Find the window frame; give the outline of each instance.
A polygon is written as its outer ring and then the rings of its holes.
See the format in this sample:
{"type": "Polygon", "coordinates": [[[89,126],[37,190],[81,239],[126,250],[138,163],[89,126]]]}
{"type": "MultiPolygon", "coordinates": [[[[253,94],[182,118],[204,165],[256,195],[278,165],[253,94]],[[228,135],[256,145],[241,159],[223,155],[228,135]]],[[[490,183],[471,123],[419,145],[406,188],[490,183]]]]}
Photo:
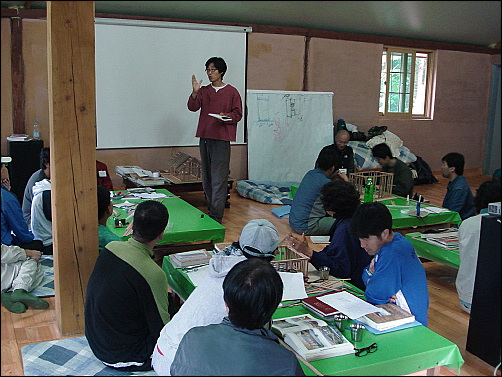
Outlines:
{"type": "MultiPolygon", "coordinates": [[[[435,53],[433,50],[404,48],[405,47],[384,46],[382,52],[380,61],[381,63],[384,53],[386,54],[386,81],[384,85],[385,89],[384,104],[384,112],[380,112],[380,103],[379,106],[379,118],[386,118],[419,119],[432,119],[433,97],[433,81],[435,69],[434,64],[435,53]],[[389,81],[391,62],[391,57],[392,53],[412,53],[412,60],[410,77],[409,110],[408,112],[388,112],[389,81]],[[424,114],[412,114],[413,108],[413,103],[415,78],[416,56],[418,54],[427,54],[427,68],[425,90],[424,114]]],[[[380,66],[380,76],[379,95],[378,97],[380,102],[382,83],[382,69],[380,66]]]]}

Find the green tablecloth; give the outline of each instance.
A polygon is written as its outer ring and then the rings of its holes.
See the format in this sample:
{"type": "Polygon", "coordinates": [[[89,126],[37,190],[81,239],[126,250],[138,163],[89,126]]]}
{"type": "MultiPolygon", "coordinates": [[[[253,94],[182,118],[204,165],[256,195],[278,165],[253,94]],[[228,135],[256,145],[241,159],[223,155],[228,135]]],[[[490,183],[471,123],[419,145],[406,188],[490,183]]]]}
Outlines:
{"type": "Polygon", "coordinates": [[[437,245],[432,244],[420,238],[421,232],[407,233],[405,236],[412,244],[418,256],[425,258],[448,265],[457,269],[459,268],[460,261],[458,249],[447,249],[437,245]]]}
{"type": "MultiPolygon", "coordinates": [[[[225,227],[220,224],[201,211],[180,198],[176,197],[160,199],[167,208],[169,213],[169,222],[163,237],[159,244],[185,243],[203,241],[223,242],[225,237],[225,227]]],[[[113,215],[107,221],[107,228],[120,237],[127,239],[129,237],[123,237],[126,228],[115,228],[113,215]]],[[[114,204],[124,202],[127,200],[132,203],[140,203],[143,199],[137,199],[126,198],[112,201],[114,204]]],[[[114,207],[120,214],[119,218],[126,218],[127,214],[125,210],[114,207]]],[[[174,195],[165,189],[157,189],[156,192],[165,194],[169,196],[174,195]]]]}
{"type": "MultiPolygon", "coordinates": [[[[374,335],[365,330],[362,342],[357,347],[367,347],[375,341],[378,345],[378,350],[374,353],[361,357],[357,357],[353,354],[335,357],[311,362],[311,365],[324,375],[399,375],[411,373],[439,366],[445,366],[458,371],[464,362],[457,345],[423,326],[415,327],[379,335],[374,335]]],[[[195,287],[187,275],[179,269],[173,269],[168,256],[165,256],[162,267],[167,276],[169,285],[182,299],[186,300],[195,287]]],[[[295,307],[278,308],[273,316],[274,319],[310,313],[300,305],[295,307]]],[[[300,361],[300,363],[306,375],[315,375],[313,371],[300,361]]],[[[345,330],[344,335],[350,342],[350,332],[345,330]]]]}
{"type": "MultiPolygon", "coordinates": [[[[416,210],[416,201],[411,200],[409,205],[406,204],[406,198],[396,197],[395,198],[382,200],[381,203],[385,204],[390,211],[393,219],[393,229],[399,229],[424,226],[437,224],[448,223],[459,225],[461,221],[460,215],[456,211],[451,211],[440,213],[431,213],[424,217],[411,216],[400,211],[405,210],[416,210]]],[[[421,208],[429,207],[442,208],[427,204],[421,203],[421,208]]]]}

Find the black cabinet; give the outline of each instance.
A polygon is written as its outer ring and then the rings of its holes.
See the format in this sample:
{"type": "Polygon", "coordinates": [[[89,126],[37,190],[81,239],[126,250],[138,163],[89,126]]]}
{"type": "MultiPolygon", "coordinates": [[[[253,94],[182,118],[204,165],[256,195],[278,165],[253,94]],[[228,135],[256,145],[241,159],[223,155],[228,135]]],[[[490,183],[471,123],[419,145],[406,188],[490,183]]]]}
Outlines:
{"type": "Polygon", "coordinates": [[[40,168],[40,153],[44,145],[43,140],[30,140],[28,141],[9,141],[9,156],[12,157],[12,161],[9,165],[9,172],[11,187],[11,192],[14,192],[21,204],[23,198],[24,190],[28,181],[32,174],[40,168]]]}
{"type": "Polygon", "coordinates": [[[482,218],[481,233],[474,290],[473,294],[466,349],[468,351],[494,367],[500,363],[501,357],[501,238],[501,230],[500,216],[489,215],[482,218]]]}

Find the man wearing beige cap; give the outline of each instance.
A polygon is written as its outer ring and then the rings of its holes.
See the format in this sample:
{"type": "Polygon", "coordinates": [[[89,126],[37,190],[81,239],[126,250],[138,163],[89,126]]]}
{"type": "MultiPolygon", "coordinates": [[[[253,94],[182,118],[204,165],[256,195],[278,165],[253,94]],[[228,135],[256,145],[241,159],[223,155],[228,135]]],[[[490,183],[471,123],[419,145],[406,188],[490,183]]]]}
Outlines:
{"type": "Polygon", "coordinates": [[[206,276],[204,282],[197,286],[175,316],[164,327],[161,332],[152,356],[152,364],[155,371],[160,375],[170,375],[170,367],[179,344],[185,333],[194,327],[220,323],[227,314],[223,297],[223,282],[227,274],[234,265],[248,258],[258,258],[268,261],[272,261],[279,242],[279,234],[274,225],[265,219],[256,219],[248,222],[241,232],[239,241],[216,253],[210,260],[206,276]]]}

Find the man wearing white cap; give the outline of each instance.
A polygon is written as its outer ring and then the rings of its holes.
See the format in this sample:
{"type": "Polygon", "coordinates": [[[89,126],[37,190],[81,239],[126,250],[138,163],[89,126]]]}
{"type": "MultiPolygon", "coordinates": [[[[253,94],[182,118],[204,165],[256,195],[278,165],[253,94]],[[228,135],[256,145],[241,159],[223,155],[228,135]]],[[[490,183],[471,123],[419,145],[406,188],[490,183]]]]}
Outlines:
{"type": "Polygon", "coordinates": [[[279,243],[279,233],[273,224],[264,219],[250,220],[243,229],[238,242],[234,242],[232,245],[217,253],[210,259],[207,275],[203,283],[196,287],[187,300],[180,309],[164,327],[161,332],[152,356],[152,365],[158,375],[170,375],[170,367],[179,344],[185,333],[193,327],[220,323],[227,314],[223,297],[223,282],[227,274],[233,266],[247,258],[261,258],[268,261],[273,260],[276,249],[279,243]]]}

